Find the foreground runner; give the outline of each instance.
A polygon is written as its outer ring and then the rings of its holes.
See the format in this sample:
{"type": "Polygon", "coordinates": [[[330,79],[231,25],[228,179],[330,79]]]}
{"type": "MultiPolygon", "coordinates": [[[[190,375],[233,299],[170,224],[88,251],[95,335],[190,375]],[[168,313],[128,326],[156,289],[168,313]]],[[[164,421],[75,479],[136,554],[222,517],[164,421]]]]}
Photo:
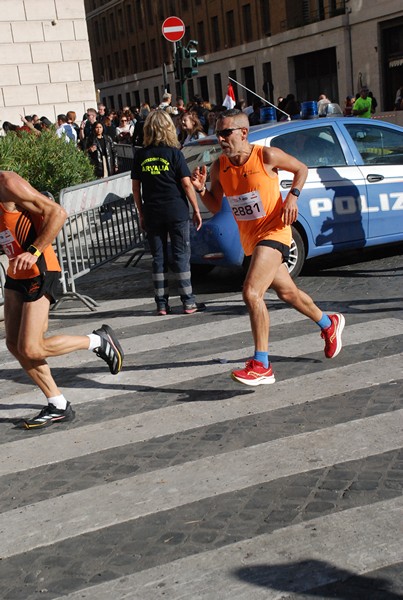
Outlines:
{"type": "Polygon", "coordinates": [[[321,329],[321,335],[325,341],[325,357],[330,358],[336,357],[342,348],[341,336],[345,321],[343,315],[337,313],[329,315],[324,314],[307,294],[297,287],[290,276],[286,265],[291,241],[291,225],[298,217],[297,199],[307,176],[307,167],[293,157],[276,148],[252,145],[248,142],[249,120],[242,111],[232,109],[221,114],[216,126],[216,134],[222,149],[222,155],[212,164],[210,173],[211,185],[210,192],[206,187],[207,170],[205,166],[196,169],[192,175],[192,182],[207,208],[214,213],[220,211],[223,195],[227,197],[239,228],[241,241],[245,254],[252,257],[243,288],[243,298],[248,309],[255,346],[254,358],[247,361],[244,369],[232,371],[232,377],[237,381],[252,386],[275,383],[275,379],[269,359],[269,316],[264,299],[265,290],[271,287],[281,299],[318,324],[321,329]],[[293,183],[284,203],[279,191],[278,168],[294,173],[293,183]]]}
{"type": "Polygon", "coordinates": [[[85,349],[93,351],[108,364],[111,373],[116,374],[121,370],[124,353],[112,329],[106,325],[88,335],[72,336],[63,335],[43,337],[47,330],[50,304],[55,302],[55,291],[60,275],[60,267],[54,251],[51,245],[64,223],[66,214],[63,208],[34,189],[30,184],[15,173],[0,171],[0,244],[9,260],[5,288],[5,299],[4,310],[7,348],[18,360],[25,371],[46,396],[48,403],[36,417],[24,419],[17,423],[18,427],[26,429],[42,428],[52,424],[74,420],[75,414],[71,405],[58,388],[51,374],[46,358],[85,349]]]}

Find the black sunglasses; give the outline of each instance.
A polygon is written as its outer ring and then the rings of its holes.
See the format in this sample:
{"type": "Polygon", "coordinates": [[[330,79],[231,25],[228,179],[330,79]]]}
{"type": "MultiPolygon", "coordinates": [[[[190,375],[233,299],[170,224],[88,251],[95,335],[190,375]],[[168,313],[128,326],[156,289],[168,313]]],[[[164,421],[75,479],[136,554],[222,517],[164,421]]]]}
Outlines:
{"type": "Polygon", "coordinates": [[[228,137],[232,134],[233,131],[243,129],[242,127],[237,127],[239,128],[229,128],[220,130],[216,130],[216,136],[219,137],[227,138],[228,137]]]}

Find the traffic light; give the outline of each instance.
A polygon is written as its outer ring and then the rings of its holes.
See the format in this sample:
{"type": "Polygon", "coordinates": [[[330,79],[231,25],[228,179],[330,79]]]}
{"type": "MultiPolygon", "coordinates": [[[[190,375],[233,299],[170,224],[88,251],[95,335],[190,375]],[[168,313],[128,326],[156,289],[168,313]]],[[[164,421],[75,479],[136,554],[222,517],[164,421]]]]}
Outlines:
{"type": "Polygon", "coordinates": [[[180,81],[184,81],[185,77],[183,67],[183,52],[184,48],[180,45],[178,44],[176,48],[175,54],[174,57],[174,71],[176,79],[180,81]]]}
{"type": "Polygon", "coordinates": [[[205,60],[198,57],[198,51],[197,49],[198,41],[194,40],[190,40],[186,47],[182,47],[183,57],[183,70],[185,78],[192,78],[198,74],[198,66],[204,64],[205,60]]]}

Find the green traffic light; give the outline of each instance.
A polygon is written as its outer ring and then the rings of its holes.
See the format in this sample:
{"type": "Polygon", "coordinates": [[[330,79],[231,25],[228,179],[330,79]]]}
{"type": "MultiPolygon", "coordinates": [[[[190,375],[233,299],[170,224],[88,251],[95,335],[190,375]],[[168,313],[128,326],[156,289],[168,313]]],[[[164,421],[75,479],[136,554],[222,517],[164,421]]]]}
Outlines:
{"type": "Polygon", "coordinates": [[[205,63],[204,59],[198,57],[198,52],[197,48],[198,42],[195,40],[190,40],[186,47],[178,44],[174,57],[174,70],[176,77],[179,81],[183,81],[186,79],[191,78],[197,75],[199,66],[205,63]]]}
{"type": "Polygon", "coordinates": [[[190,40],[186,47],[183,48],[184,70],[184,74],[186,78],[192,78],[198,74],[198,66],[199,66],[205,63],[204,59],[198,57],[198,51],[197,47],[199,42],[195,40],[190,40]]]}

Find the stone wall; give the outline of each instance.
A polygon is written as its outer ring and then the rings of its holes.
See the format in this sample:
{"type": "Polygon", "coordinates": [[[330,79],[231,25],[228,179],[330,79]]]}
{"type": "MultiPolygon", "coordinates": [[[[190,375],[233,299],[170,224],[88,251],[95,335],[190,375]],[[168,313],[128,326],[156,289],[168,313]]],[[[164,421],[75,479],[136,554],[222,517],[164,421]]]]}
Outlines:
{"type": "Polygon", "coordinates": [[[47,117],[54,123],[57,114],[73,110],[77,113],[77,119],[80,120],[87,107],[96,107],[96,98],[83,0],[0,0],[0,120],[20,124],[20,115],[36,114],[47,117]]]}

